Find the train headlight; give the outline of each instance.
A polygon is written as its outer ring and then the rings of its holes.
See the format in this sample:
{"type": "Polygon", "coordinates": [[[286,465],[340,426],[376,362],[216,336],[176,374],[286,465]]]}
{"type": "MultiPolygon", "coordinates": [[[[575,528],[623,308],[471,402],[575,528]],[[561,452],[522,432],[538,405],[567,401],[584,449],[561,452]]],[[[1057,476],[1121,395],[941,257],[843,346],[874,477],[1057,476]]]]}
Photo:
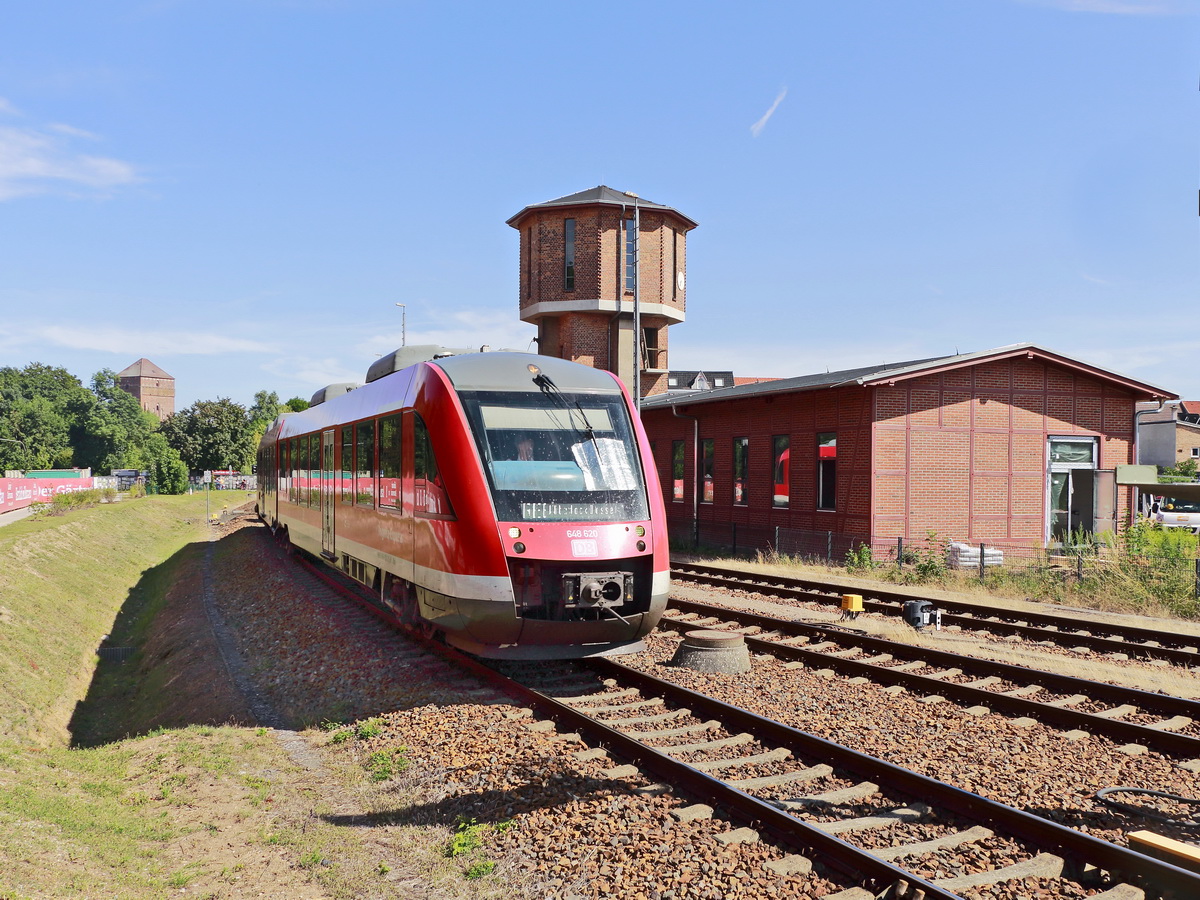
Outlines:
{"type": "Polygon", "coordinates": [[[640,552],[645,551],[646,545],[644,541],[639,540],[636,545],[638,551],[640,552]]]}
{"type": "Polygon", "coordinates": [[[514,539],[521,537],[521,528],[514,526],[508,529],[508,533],[509,537],[514,539]]]}
{"type": "Polygon", "coordinates": [[[522,542],[518,542],[513,545],[513,549],[517,554],[522,554],[526,551],[526,547],[522,542]]]}
{"type": "Polygon", "coordinates": [[[643,537],[645,534],[645,527],[640,525],[635,528],[635,532],[638,537],[643,537]]]}

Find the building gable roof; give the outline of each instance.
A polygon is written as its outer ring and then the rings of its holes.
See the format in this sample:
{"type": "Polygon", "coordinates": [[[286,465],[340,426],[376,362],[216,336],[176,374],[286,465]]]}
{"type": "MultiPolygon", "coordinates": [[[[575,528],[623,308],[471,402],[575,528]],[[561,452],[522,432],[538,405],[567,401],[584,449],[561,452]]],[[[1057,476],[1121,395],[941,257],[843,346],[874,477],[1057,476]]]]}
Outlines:
{"type": "Polygon", "coordinates": [[[516,223],[531,211],[562,207],[602,205],[607,206],[632,208],[635,204],[642,209],[658,210],[672,213],[687,225],[688,230],[697,227],[697,223],[673,208],[624,192],[602,185],[538,204],[527,206],[505,222],[513,227],[517,227],[516,223]]]}
{"type": "Polygon", "coordinates": [[[1117,385],[1149,399],[1177,399],[1178,395],[1117,373],[1106,371],[1028,342],[985,351],[894,363],[883,363],[871,366],[802,376],[715,390],[683,396],[659,395],[642,400],[642,408],[699,403],[761,395],[816,390],[856,385],[865,386],[880,386],[948,370],[968,367],[985,362],[1022,357],[1037,359],[1079,371],[1095,379],[1117,385]]]}
{"type": "Polygon", "coordinates": [[[146,377],[172,379],[174,378],[146,358],[141,358],[117,374],[117,378],[130,377],[146,377]]]}

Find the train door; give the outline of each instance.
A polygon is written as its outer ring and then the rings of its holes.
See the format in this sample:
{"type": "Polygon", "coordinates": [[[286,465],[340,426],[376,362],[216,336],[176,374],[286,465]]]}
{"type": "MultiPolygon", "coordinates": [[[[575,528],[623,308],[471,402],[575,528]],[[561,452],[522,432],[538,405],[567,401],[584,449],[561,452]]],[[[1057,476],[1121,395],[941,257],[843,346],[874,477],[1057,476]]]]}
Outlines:
{"type": "Polygon", "coordinates": [[[335,490],[335,431],[331,429],[322,433],[320,486],[322,529],[322,555],[330,559],[336,559],[335,544],[334,512],[337,500],[335,490]]]}

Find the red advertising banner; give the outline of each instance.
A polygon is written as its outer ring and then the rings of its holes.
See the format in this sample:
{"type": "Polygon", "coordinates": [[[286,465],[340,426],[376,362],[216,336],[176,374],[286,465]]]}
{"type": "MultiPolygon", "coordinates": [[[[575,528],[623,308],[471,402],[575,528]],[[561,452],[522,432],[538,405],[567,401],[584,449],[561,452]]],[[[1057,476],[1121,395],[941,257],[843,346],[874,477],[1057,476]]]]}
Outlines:
{"type": "Polygon", "coordinates": [[[36,502],[51,502],[53,495],[93,489],[93,477],[65,479],[0,478],[0,513],[24,508],[36,502]]]}

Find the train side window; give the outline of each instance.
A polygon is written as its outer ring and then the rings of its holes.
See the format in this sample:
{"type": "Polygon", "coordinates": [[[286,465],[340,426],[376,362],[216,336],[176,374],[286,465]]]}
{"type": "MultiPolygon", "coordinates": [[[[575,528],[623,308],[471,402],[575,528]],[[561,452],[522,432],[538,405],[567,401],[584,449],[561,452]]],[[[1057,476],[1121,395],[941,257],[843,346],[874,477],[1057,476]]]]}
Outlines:
{"type": "Polygon", "coordinates": [[[415,413],[413,417],[414,439],[414,476],[415,510],[419,513],[452,516],[453,512],[435,457],[428,429],[420,415],[415,413]]]}
{"type": "Polygon", "coordinates": [[[289,502],[297,503],[300,495],[301,473],[300,474],[301,464],[299,453],[299,439],[295,438],[290,440],[290,467],[289,502]]]}
{"type": "Polygon", "coordinates": [[[319,508],[321,504],[321,494],[323,486],[324,472],[322,436],[319,432],[310,436],[310,463],[312,470],[312,481],[310,495],[310,507],[319,508]]]}
{"type": "Polygon", "coordinates": [[[733,442],[733,469],[734,483],[733,502],[737,505],[747,505],[749,493],[748,476],[748,437],[734,437],[733,442]]]}
{"type": "Polygon", "coordinates": [[[321,452],[319,435],[310,435],[304,440],[308,448],[307,465],[308,469],[307,490],[306,502],[309,507],[318,508],[320,504],[321,452]]]}
{"type": "Polygon", "coordinates": [[[294,494],[293,502],[299,505],[306,504],[307,466],[307,437],[293,439],[293,463],[295,475],[293,488],[294,494]]]}
{"type": "Polygon", "coordinates": [[[818,433],[817,438],[818,447],[817,480],[817,510],[836,510],[836,458],[837,454],[836,439],[836,433],[818,433]]]}
{"type": "Polygon", "coordinates": [[[379,459],[378,502],[380,507],[395,509],[401,508],[401,469],[402,435],[400,414],[379,419],[379,459]]]}
{"type": "Polygon", "coordinates": [[[702,440],[702,479],[703,483],[701,501],[705,503],[713,503],[715,494],[714,483],[715,440],[710,438],[702,440]]]}
{"type": "Polygon", "coordinates": [[[356,502],[360,505],[373,506],[374,494],[374,477],[373,477],[375,425],[374,421],[357,423],[356,430],[356,502]]]}
{"type": "Polygon", "coordinates": [[[291,453],[290,442],[280,440],[279,445],[281,464],[279,473],[280,477],[279,492],[290,501],[291,497],[290,491],[291,477],[291,453]]]}
{"type": "Polygon", "coordinates": [[[354,462],[353,458],[354,448],[353,426],[342,426],[340,435],[341,449],[340,494],[342,504],[350,504],[354,503],[354,462]]]}
{"type": "Polygon", "coordinates": [[[789,481],[790,469],[790,435],[775,435],[773,439],[773,506],[777,508],[785,508],[789,507],[790,493],[789,481]]]}

